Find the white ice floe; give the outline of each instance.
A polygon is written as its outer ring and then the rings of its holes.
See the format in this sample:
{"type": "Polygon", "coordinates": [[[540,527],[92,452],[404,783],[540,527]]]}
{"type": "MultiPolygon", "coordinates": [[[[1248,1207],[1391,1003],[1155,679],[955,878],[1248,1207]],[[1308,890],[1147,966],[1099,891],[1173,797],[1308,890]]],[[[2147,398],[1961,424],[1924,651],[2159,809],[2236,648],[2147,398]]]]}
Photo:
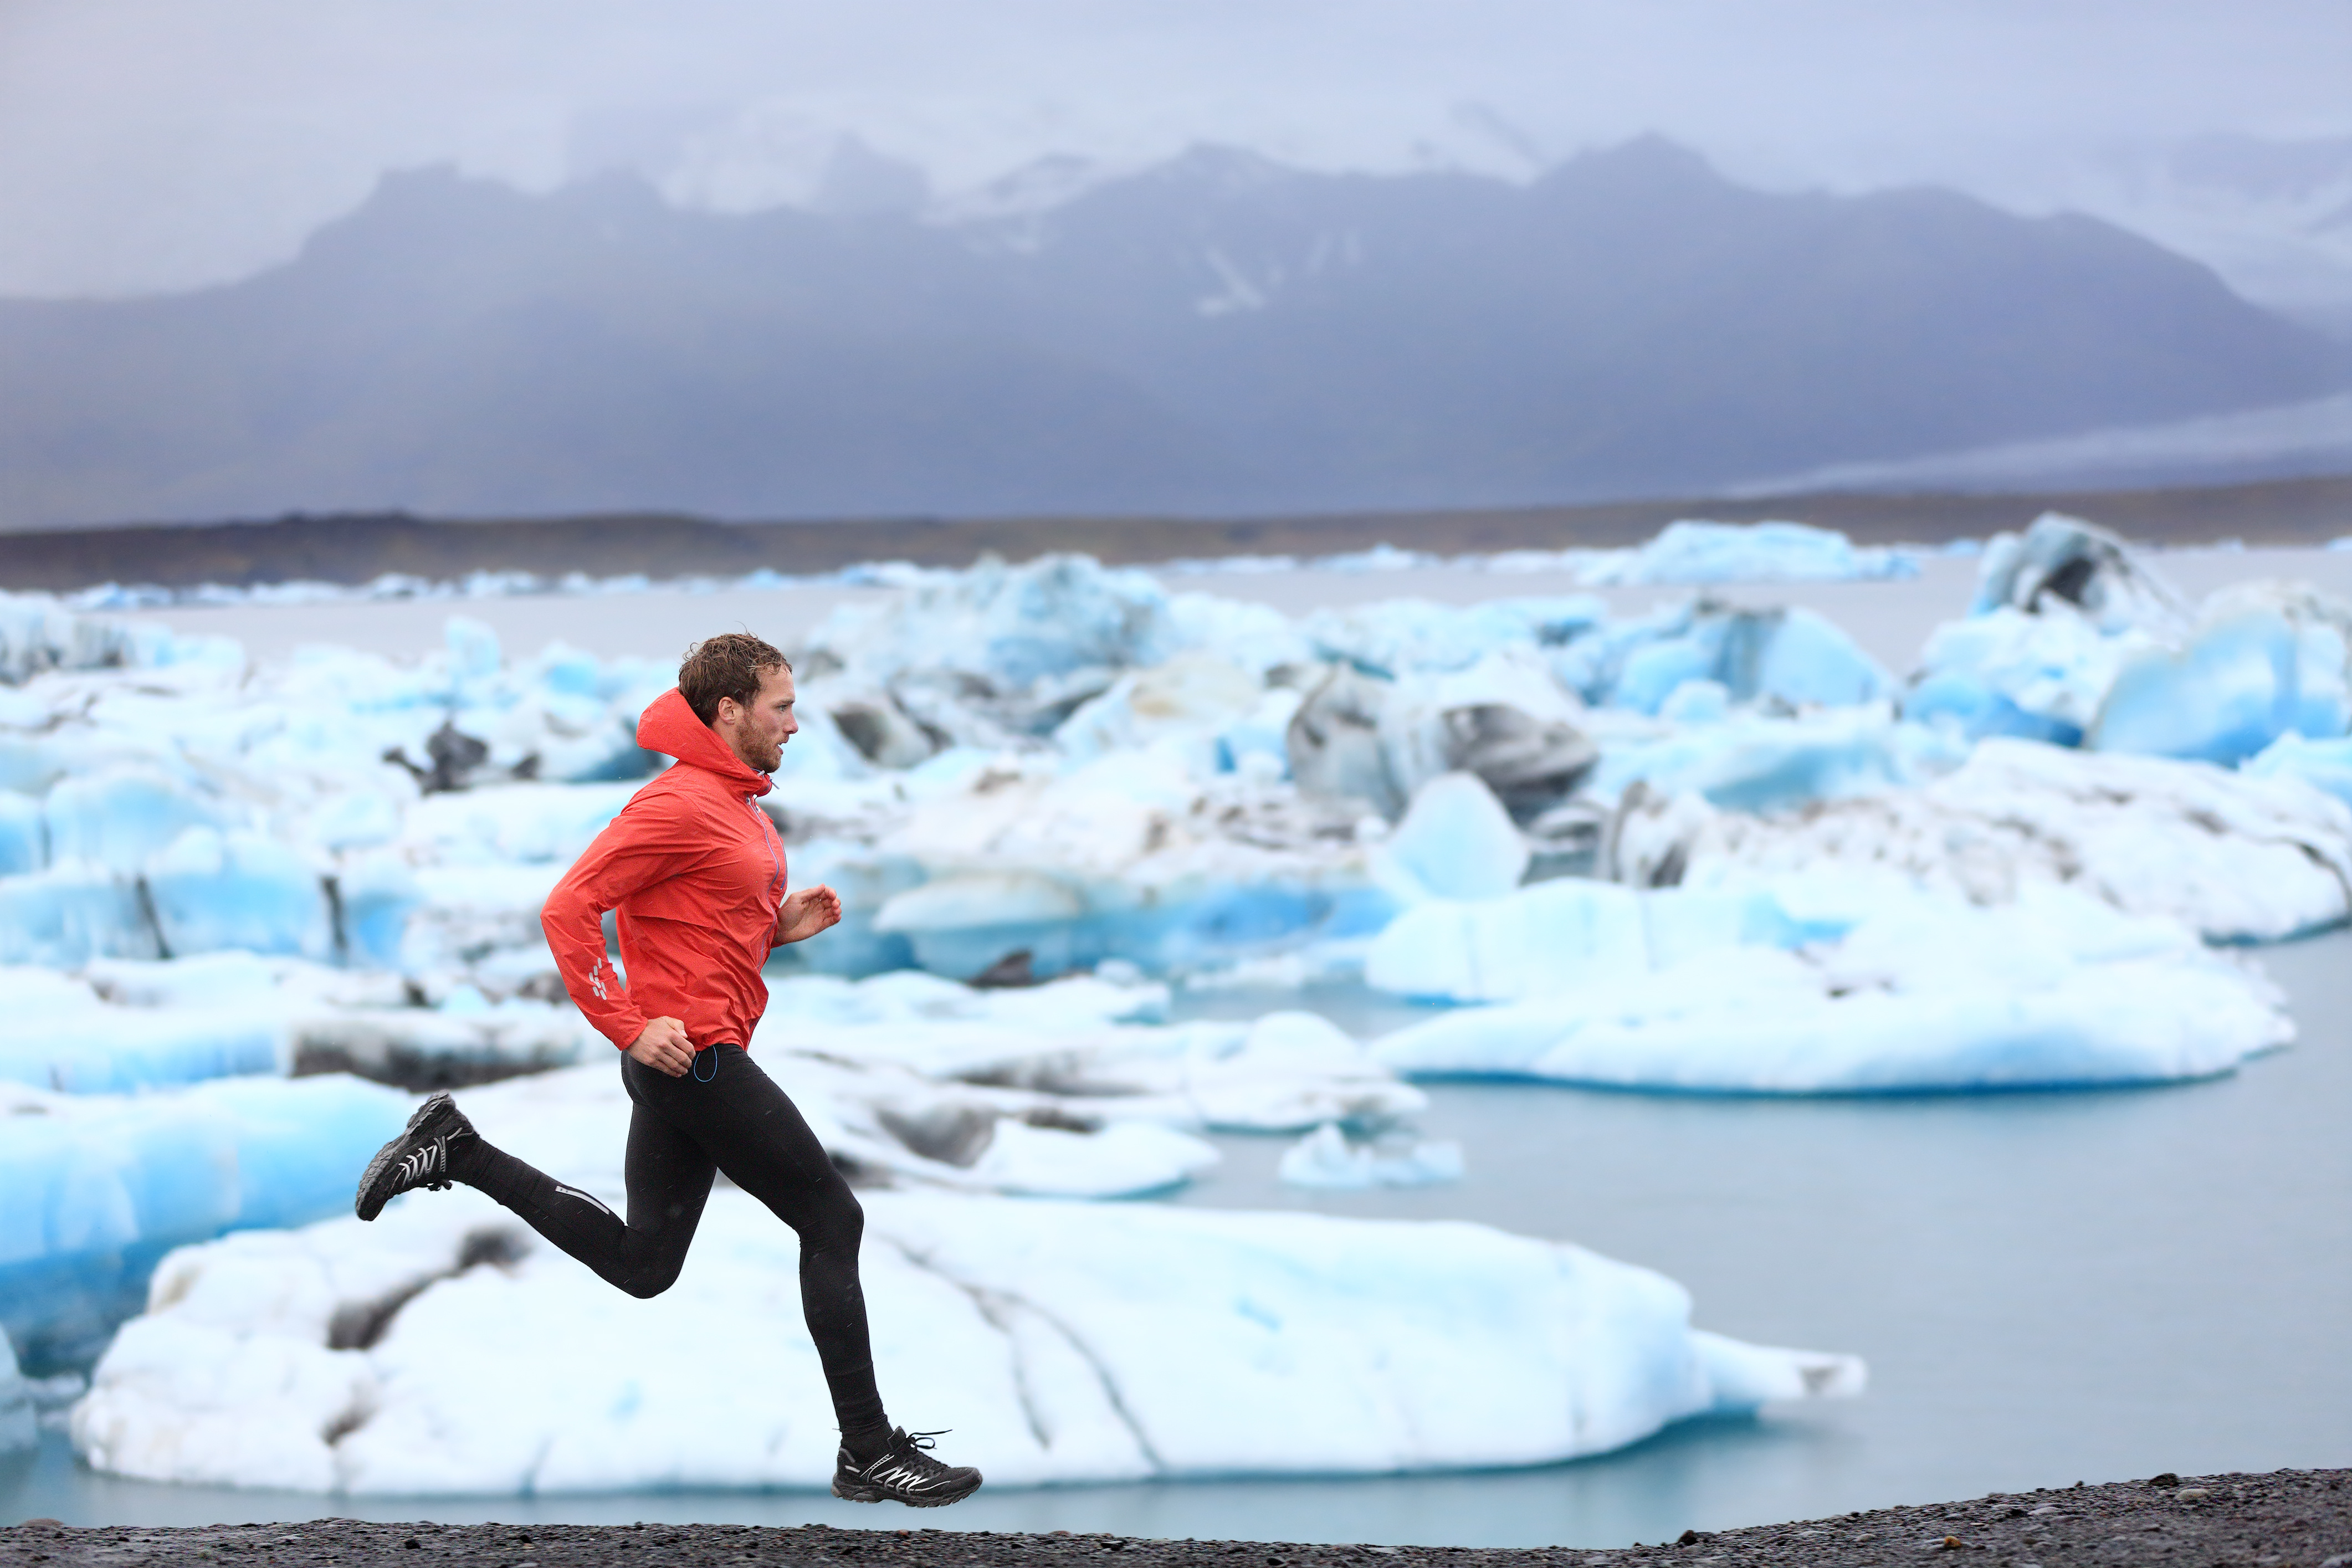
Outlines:
{"type": "MultiPolygon", "coordinates": [[[[2172,920],[2127,916],[2084,894],[2053,885],[2028,885],[2009,906],[1990,910],[1877,878],[1821,878],[1804,888],[1814,921],[1846,923],[1843,934],[1800,945],[1788,942],[1789,917],[1728,895],[1660,891],[1552,904],[1549,884],[1477,910],[1454,910],[1457,982],[1525,999],[1452,1012],[1374,1042],[1379,1058],[1406,1074],[1527,1077],[1650,1090],[1794,1094],[1974,1090],[2139,1083],[2211,1076],[2294,1037],[2279,992],[2244,960],[2209,949],[2172,920]],[[1681,906],[1670,942],[1659,943],[1654,911],[1681,906]],[[1562,957],[1555,965],[1533,961],[1540,938],[1562,957]]],[[[1441,911],[1422,905],[1391,928],[1441,911]]]]}
{"type": "Polygon", "coordinates": [[[1749,885],[1829,865],[1891,868],[1923,886],[1953,891],[1982,905],[2006,905],[2028,884],[2068,883],[2130,913],[2168,916],[2215,941],[2275,941],[2329,925],[2352,913],[2352,814],[2344,802],[2292,776],[2261,776],[2197,763],[2082,752],[2000,738],[1980,743],[1964,765],[1924,786],[1818,804],[1800,813],[1767,817],[1691,809],[1693,802],[1653,802],[1621,826],[1621,873],[1638,882],[1670,865],[1685,886],[1749,885]]]}
{"type": "Polygon", "coordinates": [[[1450,1141],[1422,1141],[1395,1145],[1351,1140],[1339,1123],[1324,1123],[1285,1152],[1276,1171],[1284,1183],[1307,1188],[1342,1190],[1430,1185],[1459,1180],[1465,1168],[1461,1145],[1450,1141]]]}
{"type": "MultiPolygon", "coordinates": [[[[1614,1449],[1688,1416],[1861,1390],[1864,1369],[1851,1357],[1754,1347],[1690,1328],[1688,1295],[1666,1278],[1576,1248],[1461,1223],[1366,1222],[1303,1215],[880,1193],[867,1198],[864,1277],[880,1384],[898,1421],[954,1428],[951,1458],[979,1465],[995,1486],[1244,1474],[1330,1474],[1538,1464],[1614,1449]]],[[[672,1487],[824,1487],[837,1441],[823,1379],[801,1320],[794,1237],[752,1200],[725,1189],[713,1194],[682,1278],[667,1296],[638,1302],[524,1237],[487,1200],[467,1191],[400,1199],[373,1228],[344,1219],[291,1232],[239,1236],[175,1254],[155,1276],[149,1313],[123,1328],[71,1419],[76,1449],[97,1470],[147,1479],[361,1495],[556,1493],[672,1487]],[[730,1345],[729,1376],[706,1375],[720,1324],[730,1345]]]]}

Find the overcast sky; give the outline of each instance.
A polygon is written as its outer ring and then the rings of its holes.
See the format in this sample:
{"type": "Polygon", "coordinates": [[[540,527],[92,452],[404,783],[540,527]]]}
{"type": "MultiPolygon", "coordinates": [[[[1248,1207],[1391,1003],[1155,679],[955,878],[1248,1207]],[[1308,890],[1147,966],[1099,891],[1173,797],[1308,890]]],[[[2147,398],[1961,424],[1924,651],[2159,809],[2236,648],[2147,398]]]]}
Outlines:
{"type": "Polygon", "coordinates": [[[1133,165],[1201,140],[1240,143],[1307,166],[1387,169],[1441,162],[1518,175],[1588,146],[1656,130],[1700,148],[1734,176],[1777,186],[1866,187],[1932,179],[2026,208],[2063,203],[2093,168],[2209,131],[2290,139],[2352,134],[2352,0],[0,0],[0,293],[58,295],[167,289],[239,276],[289,256],[308,231],[362,200],[382,170],[441,163],[539,189],[613,163],[646,168],[680,201],[743,208],[796,197],[841,130],[922,165],[951,194],[1052,152],[1133,165]]]}

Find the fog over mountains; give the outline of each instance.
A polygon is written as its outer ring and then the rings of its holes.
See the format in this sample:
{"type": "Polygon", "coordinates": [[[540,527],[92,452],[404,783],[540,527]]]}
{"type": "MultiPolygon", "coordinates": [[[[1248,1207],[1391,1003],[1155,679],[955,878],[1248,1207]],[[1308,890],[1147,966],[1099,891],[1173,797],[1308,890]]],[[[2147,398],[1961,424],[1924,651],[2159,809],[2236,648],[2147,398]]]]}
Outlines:
{"type": "Polygon", "coordinates": [[[282,268],[201,293],[109,303],[0,301],[0,524],[12,527],[397,507],[451,516],[667,508],[740,517],[1097,511],[1234,512],[1525,503],[1703,489],[1756,477],[2311,399],[2351,384],[2343,348],[2237,299],[2205,268],[2092,218],[2023,218],[1929,188],[1853,197],[1766,195],[1727,184],[1693,154],[1655,139],[1577,158],[1526,186],[1461,174],[1316,175],[1210,148],[1036,212],[941,226],[884,209],[719,215],[672,209],[637,180],[614,175],[541,197],[437,171],[398,175],[282,268]]]}

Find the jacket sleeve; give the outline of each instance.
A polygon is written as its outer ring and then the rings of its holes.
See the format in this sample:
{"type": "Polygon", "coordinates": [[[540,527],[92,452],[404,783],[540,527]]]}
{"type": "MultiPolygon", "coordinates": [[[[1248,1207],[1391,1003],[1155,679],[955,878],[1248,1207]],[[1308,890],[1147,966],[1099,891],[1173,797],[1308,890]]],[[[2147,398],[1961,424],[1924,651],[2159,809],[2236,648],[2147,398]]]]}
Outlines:
{"type": "Polygon", "coordinates": [[[631,998],[626,984],[608,958],[602,917],[632,893],[690,868],[708,847],[685,829],[674,799],[636,797],[606,826],[551,890],[542,908],[541,926],[566,990],[589,1021],[620,1049],[632,1045],[649,1021],[631,998]]]}

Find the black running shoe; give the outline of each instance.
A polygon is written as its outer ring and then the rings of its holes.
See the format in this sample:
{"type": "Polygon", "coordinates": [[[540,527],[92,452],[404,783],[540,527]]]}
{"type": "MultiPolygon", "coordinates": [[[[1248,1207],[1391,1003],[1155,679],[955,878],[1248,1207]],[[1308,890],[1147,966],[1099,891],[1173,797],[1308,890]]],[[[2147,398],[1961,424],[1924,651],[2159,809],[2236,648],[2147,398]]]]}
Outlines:
{"type": "Polygon", "coordinates": [[[948,1466],[929,1455],[937,1433],[908,1433],[902,1428],[894,1430],[888,1447],[877,1457],[860,1467],[846,1448],[840,1450],[832,1492],[843,1500],[870,1503],[895,1500],[912,1507],[940,1507],[958,1502],[981,1488],[982,1477],[975,1468],[948,1466]]]}
{"type": "Polygon", "coordinates": [[[357,1189],[354,1210],[362,1221],[373,1221],[393,1196],[421,1186],[430,1190],[446,1190],[453,1184],[448,1173],[448,1142],[454,1137],[475,1136],[473,1126],[446,1092],[431,1095],[412,1117],[404,1131],[383,1146],[365,1169],[357,1189]]]}

